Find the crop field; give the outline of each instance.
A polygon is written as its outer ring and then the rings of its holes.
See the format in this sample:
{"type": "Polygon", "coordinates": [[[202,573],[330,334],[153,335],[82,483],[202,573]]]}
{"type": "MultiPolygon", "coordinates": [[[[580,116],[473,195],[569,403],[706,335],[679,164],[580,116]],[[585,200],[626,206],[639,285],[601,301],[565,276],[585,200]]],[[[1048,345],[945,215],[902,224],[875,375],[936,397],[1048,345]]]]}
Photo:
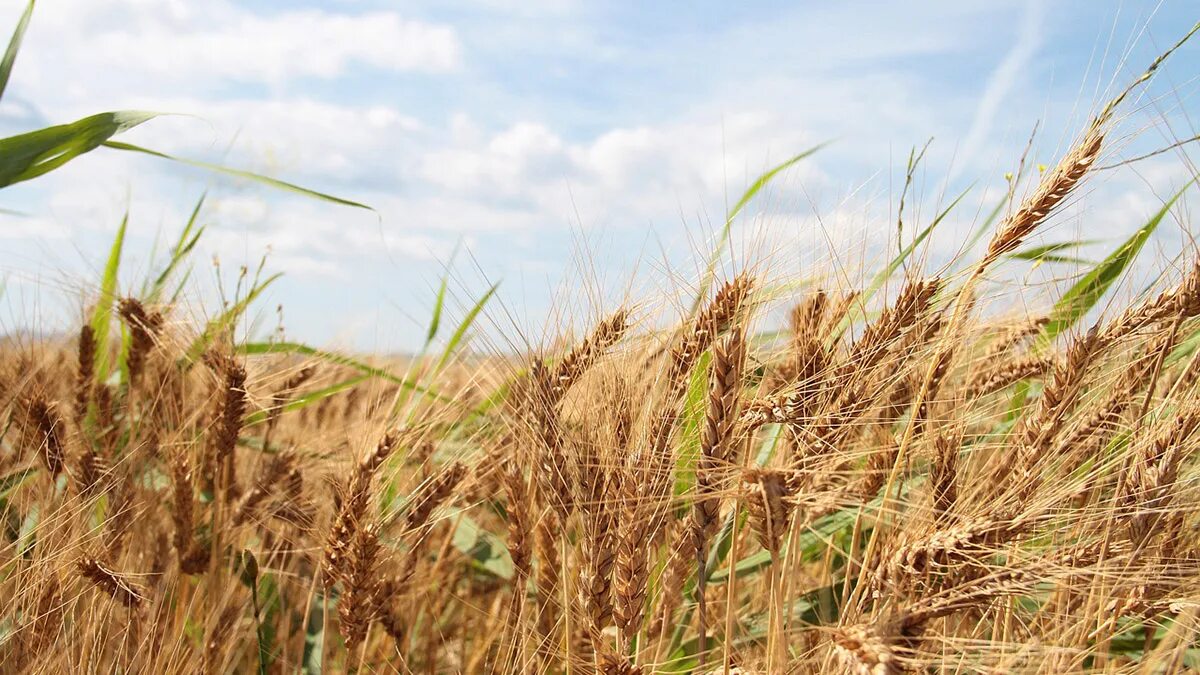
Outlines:
{"type": "MultiPolygon", "coordinates": [[[[495,307],[494,288],[456,311],[443,278],[420,352],[386,357],[331,350],[248,329],[276,276],[243,269],[235,294],[213,308],[187,306],[193,251],[204,233],[204,199],[145,278],[126,284],[124,223],[85,289],[78,323],[0,341],[0,671],[8,673],[854,673],[1169,673],[1200,669],[1200,260],[1194,243],[1173,259],[1146,245],[1161,224],[1184,219],[1188,184],[1052,293],[999,282],[1005,269],[1071,255],[1071,243],[1040,247],[1029,242],[1082,191],[1110,147],[1113,127],[1175,49],[1169,49],[1097,109],[1056,162],[1039,170],[1019,156],[1008,194],[974,218],[953,200],[858,282],[830,271],[799,284],[765,260],[736,260],[729,241],[732,224],[781,171],[807,158],[803,152],[764,174],[735,202],[694,278],[663,271],[662,295],[630,293],[623,303],[582,308],[561,330],[491,342],[530,348],[491,348],[477,338],[495,307]],[[945,218],[971,219],[973,236],[949,262],[928,265],[924,250],[945,218]],[[1153,284],[1116,293],[1134,264],[1153,268],[1153,284]]],[[[111,139],[141,119],[108,113],[0,141],[0,184],[29,181],[93,149],[160,154],[111,139]]],[[[357,203],[222,166],[202,167],[352,208],[357,203]]]]}

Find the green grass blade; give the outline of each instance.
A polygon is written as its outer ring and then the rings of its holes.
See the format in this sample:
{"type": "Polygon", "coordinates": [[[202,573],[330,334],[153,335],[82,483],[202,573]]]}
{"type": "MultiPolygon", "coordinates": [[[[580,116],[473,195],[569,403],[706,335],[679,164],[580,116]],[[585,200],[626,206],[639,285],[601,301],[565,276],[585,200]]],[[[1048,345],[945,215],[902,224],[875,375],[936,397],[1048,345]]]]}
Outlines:
{"type": "Polygon", "coordinates": [[[696,465],[700,452],[702,426],[706,415],[709,367],[711,360],[711,352],[703,352],[697,360],[692,370],[682,410],[678,436],[677,447],[675,495],[682,495],[694,484],[696,465]]]}
{"type": "Polygon", "coordinates": [[[35,4],[34,0],[30,0],[15,29],[0,64],[0,97],[2,97],[7,85],[18,53],[33,12],[35,4]]]}
{"type": "Polygon", "coordinates": [[[1060,251],[1068,251],[1097,243],[1101,240],[1079,240],[1074,241],[1054,243],[1008,254],[1006,258],[1034,262],[1033,269],[1041,265],[1050,263],[1095,266],[1098,262],[1070,255],[1062,255],[1060,251]]]}
{"type": "Polygon", "coordinates": [[[444,403],[455,403],[452,399],[443,396],[431,389],[396,375],[382,368],[378,368],[346,356],[314,348],[300,343],[290,342],[264,342],[260,343],[245,343],[238,346],[237,351],[244,355],[289,354],[317,358],[330,363],[351,368],[367,376],[382,379],[398,385],[405,389],[411,390],[444,403]]]}
{"type": "Polygon", "coordinates": [[[452,539],[452,545],[468,558],[474,567],[505,580],[512,579],[514,573],[511,557],[503,540],[480,526],[477,522],[465,514],[461,513],[456,516],[457,522],[452,539]]]}
{"type": "Polygon", "coordinates": [[[0,139],[0,188],[35,178],[60,167],[78,156],[93,150],[112,137],[156,117],[156,113],[133,111],[117,111],[93,115],[68,124],[53,126],[30,132],[0,139]]]}
{"type": "Polygon", "coordinates": [[[209,321],[201,335],[196,338],[183,357],[183,361],[187,366],[195,362],[206,351],[213,340],[223,334],[233,326],[262,292],[276,280],[281,277],[283,273],[275,273],[252,288],[245,297],[213,319],[209,321]]]}
{"type": "Polygon", "coordinates": [[[1034,264],[1032,268],[1036,269],[1040,265],[1052,263],[1063,264],[1086,265],[1096,265],[1097,261],[1079,257],[1058,255],[1054,254],[1045,254],[1033,260],[1034,264]]]}
{"type": "Polygon", "coordinates": [[[104,382],[108,376],[108,339],[112,310],[116,297],[117,278],[128,224],[128,212],[126,212],[114,238],[100,283],[100,294],[90,322],[96,341],[95,366],[95,374],[98,382],[104,382]]]}
{"type": "Polygon", "coordinates": [[[433,371],[436,376],[449,362],[452,358],[459,345],[465,337],[467,332],[483,309],[487,302],[491,299],[498,288],[500,282],[497,282],[481,297],[464,317],[454,332],[442,353],[433,371]]]}
{"type": "Polygon", "coordinates": [[[450,270],[458,251],[457,244],[447,263],[446,270],[441,279],[434,306],[424,345],[421,350],[423,354],[436,337],[439,330],[444,307],[445,298],[447,291],[450,274],[450,270]]]}
{"type": "Polygon", "coordinates": [[[15,544],[17,557],[23,558],[30,554],[36,544],[38,526],[40,522],[41,509],[37,504],[33,504],[22,520],[18,532],[18,536],[15,544]]]}
{"type": "Polygon", "coordinates": [[[489,412],[497,406],[507,400],[512,391],[515,384],[528,375],[528,368],[521,368],[505,379],[505,381],[498,386],[479,404],[472,411],[478,415],[483,415],[489,412]]]}
{"type": "Polygon", "coordinates": [[[916,250],[963,200],[973,187],[969,185],[925,227],[919,232],[917,236],[894,257],[885,268],[876,273],[870,285],[864,290],[863,299],[868,299],[876,293],[886,282],[907,260],[916,250]]]}
{"type": "Polygon", "coordinates": [[[313,595],[308,611],[301,667],[301,672],[305,675],[321,675],[323,671],[324,661],[323,661],[326,619],[325,614],[325,598],[320,592],[313,595]]]}
{"type": "Polygon", "coordinates": [[[171,253],[171,257],[167,264],[155,279],[147,295],[147,300],[151,303],[157,303],[166,284],[172,275],[192,251],[198,242],[205,228],[203,226],[196,228],[198,217],[206,199],[206,192],[199,197],[181,234],[171,253]]]}
{"type": "MultiPolygon", "coordinates": [[[[820,623],[818,611],[820,597],[834,594],[840,590],[843,581],[839,579],[825,586],[813,589],[785,602],[780,609],[795,622],[804,625],[815,625],[820,623]]],[[[737,631],[729,642],[732,648],[740,650],[767,642],[769,635],[769,620],[763,611],[739,618],[737,631]]],[[[656,665],[656,673],[695,673],[698,667],[699,637],[693,637],[675,648],[664,662],[656,665]]],[[[710,651],[715,640],[719,646],[721,638],[710,635],[708,639],[710,651]]],[[[723,673],[718,660],[717,669],[705,672],[723,673]]],[[[710,666],[713,656],[709,654],[710,666]]],[[[741,672],[735,669],[730,672],[741,672]]]]}
{"type": "Polygon", "coordinates": [[[694,315],[707,296],[715,275],[717,266],[730,237],[733,223],[745,206],[772,180],[779,174],[815,153],[828,144],[822,143],[798,154],[777,165],[759,176],[746,190],[728,213],[714,249],[710,255],[699,291],[691,309],[694,315]]]}
{"type": "MultiPolygon", "coordinates": [[[[281,412],[291,412],[302,409],[349,389],[371,379],[374,375],[364,374],[321,388],[293,398],[281,408],[281,412]]],[[[244,419],[244,426],[248,427],[265,422],[269,414],[269,410],[260,410],[247,415],[244,419]]]]}
{"type": "MultiPolygon", "coordinates": [[[[834,533],[853,526],[857,516],[857,508],[846,508],[833,513],[820,519],[800,535],[797,540],[801,560],[808,562],[818,559],[824,554],[827,541],[834,533]]],[[[771,557],[769,551],[758,551],[739,560],[734,566],[738,578],[758,572],[771,564],[771,557]]],[[[720,584],[727,581],[732,571],[727,567],[713,572],[709,579],[709,584],[720,584]]],[[[787,548],[786,543],[780,554],[786,553],[787,548]]]]}
{"type": "Polygon", "coordinates": [[[119,381],[127,385],[130,383],[128,363],[128,357],[132,344],[132,336],[124,322],[118,323],[121,336],[120,347],[118,354],[117,371],[119,375],[119,381]]]}
{"type": "Polygon", "coordinates": [[[131,144],[113,141],[103,142],[104,147],[119,150],[140,153],[225,175],[258,183],[274,188],[327,202],[368,210],[374,212],[373,208],[364,204],[317,191],[294,184],[255,173],[211,163],[179,157],[131,144]]]}
{"type": "Polygon", "coordinates": [[[1055,243],[1031,248],[1009,254],[1007,257],[1014,259],[1030,261],[1038,261],[1051,258],[1060,252],[1080,248],[1102,242],[1100,240],[1093,239],[1089,240],[1079,240],[1055,243]]]}
{"type": "Polygon", "coordinates": [[[1174,204],[1191,186],[1191,181],[1166,202],[1161,209],[1157,212],[1116,250],[1073,285],[1053,307],[1049,321],[1043,330],[1038,343],[1039,349],[1045,349],[1058,336],[1090,311],[1136,257],[1150,236],[1157,228],[1174,204]]]}
{"type": "MultiPolygon", "coordinates": [[[[855,305],[862,307],[880,290],[887,281],[931,234],[934,230],[967,195],[973,187],[969,186],[965,189],[924,228],[917,235],[913,240],[893,257],[885,267],[881,269],[873,276],[871,281],[855,301],[855,305]]],[[[831,334],[831,339],[836,340],[854,320],[853,312],[848,312],[839,325],[831,334]]]]}
{"type": "Polygon", "coordinates": [[[34,466],[27,466],[27,467],[11,471],[0,478],[0,507],[6,506],[8,497],[30,477],[34,475],[38,472],[38,467],[34,466]]]}
{"type": "MultiPolygon", "coordinates": [[[[712,579],[713,575],[725,561],[732,547],[732,536],[735,519],[740,524],[745,522],[746,515],[742,510],[738,509],[726,515],[721,528],[713,539],[706,564],[706,581],[712,579]]],[[[766,433],[755,455],[754,464],[760,467],[767,465],[778,448],[783,435],[781,424],[769,424],[764,429],[766,433]]],[[[695,603],[697,590],[696,579],[693,575],[685,584],[684,594],[693,602],[685,609],[683,618],[673,633],[670,652],[674,652],[682,641],[685,629],[690,623],[692,615],[696,607],[695,603]]]]}

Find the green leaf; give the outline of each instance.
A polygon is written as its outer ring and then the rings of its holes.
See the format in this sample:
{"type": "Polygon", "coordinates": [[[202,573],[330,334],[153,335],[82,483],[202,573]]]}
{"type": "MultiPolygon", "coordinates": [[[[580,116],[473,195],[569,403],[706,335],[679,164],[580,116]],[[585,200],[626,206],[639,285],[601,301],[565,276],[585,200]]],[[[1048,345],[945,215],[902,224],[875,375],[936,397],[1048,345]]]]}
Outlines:
{"type": "Polygon", "coordinates": [[[36,533],[37,527],[40,521],[40,510],[38,505],[34,504],[22,520],[16,544],[17,557],[23,557],[31,552],[36,543],[36,533]]]}
{"type": "Polygon", "coordinates": [[[1044,264],[1052,263],[1061,264],[1084,265],[1095,265],[1096,261],[1089,259],[1071,256],[1066,256],[1051,254],[1047,254],[1037,258],[1034,262],[1034,268],[1044,264]]]}
{"type": "Polygon", "coordinates": [[[676,475],[675,494],[680,495],[685,493],[694,482],[695,468],[700,450],[702,425],[706,415],[708,374],[711,352],[704,352],[697,360],[692,370],[682,412],[678,445],[678,456],[676,460],[676,475]]]}
{"type": "Polygon", "coordinates": [[[337,204],[368,210],[374,212],[373,208],[365,204],[309,189],[298,185],[251,172],[206,162],[179,157],[131,144],[113,141],[103,142],[104,147],[119,150],[140,153],[237,178],[259,183],[270,187],[337,204]]]}
{"type": "Polygon", "coordinates": [[[515,384],[528,375],[528,368],[520,368],[512,375],[508,377],[488,395],[488,397],[473,409],[474,414],[479,415],[483,415],[502,403],[509,397],[515,384]]]}
{"type": "Polygon", "coordinates": [[[323,661],[325,630],[325,622],[324,597],[318,593],[313,595],[309,609],[305,635],[302,663],[302,672],[306,675],[321,675],[323,668],[323,661]]]}
{"type": "Polygon", "coordinates": [[[12,471],[0,478],[0,513],[10,518],[9,505],[8,500],[12,493],[24,483],[29,478],[38,472],[38,468],[34,466],[24,468],[12,471]]]}
{"type": "Polygon", "coordinates": [[[259,675],[265,675],[269,670],[270,665],[274,662],[276,654],[276,632],[279,625],[279,615],[282,608],[282,601],[275,575],[265,572],[259,579],[255,595],[257,599],[258,609],[255,613],[259,659],[259,675]]]}
{"type": "MultiPolygon", "coordinates": [[[[857,508],[840,510],[821,519],[797,538],[801,560],[806,561],[816,560],[825,552],[827,540],[835,533],[848,527],[852,527],[857,517],[857,508]]],[[[738,578],[761,570],[770,565],[771,561],[770,553],[764,549],[739,560],[734,566],[738,578]]],[[[716,571],[709,578],[710,583],[718,584],[727,581],[731,570],[727,567],[716,571]]],[[[786,542],[780,555],[785,555],[787,549],[786,542]]]]}
{"type": "Polygon", "coordinates": [[[475,566],[503,579],[511,579],[514,573],[510,555],[504,542],[493,534],[482,528],[475,521],[465,514],[459,514],[458,523],[453,535],[452,544],[461,552],[469,557],[475,566]]]}
{"type": "Polygon", "coordinates": [[[1038,349],[1045,349],[1058,336],[1091,310],[1139,253],[1141,249],[1175,203],[1192,186],[1190,182],[1166,202],[1163,207],[1117,249],[1072,286],[1055,305],[1050,313],[1050,320],[1043,329],[1038,344],[1038,349]]]}
{"type": "Polygon", "coordinates": [[[133,111],[117,111],[93,115],[68,124],[53,126],[30,132],[0,139],[0,188],[35,178],[60,167],[78,156],[94,150],[110,138],[155,117],[156,113],[133,111]]]}
{"type": "MultiPolygon", "coordinates": [[[[1058,262],[1058,256],[1054,255],[1062,251],[1080,248],[1101,242],[1093,238],[1092,240],[1080,240],[1055,243],[1031,248],[1009,254],[1008,258],[1030,261],[1039,261],[1058,262]]],[[[1074,258],[1065,258],[1063,260],[1074,261],[1074,258]]]]}
{"type": "Polygon", "coordinates": [[[0,478],[0,504],[6,499],[31,476],[37,473],[38,469],[35,465],[25,468],[12,471],[0,478]]]}
{"type": "Polygon", "coordinates": [[[422,354],[435,339],[439,329],[444,307],[444,303],[449,281],[451,265],[458,252],[457,244],[447,263],[446,270],[442,277],[436,297],[435,303],[422,352],[422,354]]]}
{"type": "Polygon", "coordinates": [[[30,0],[15,29],[0,64],[0,98],[5,90],[13,67],[34,9],[35,1],[30,0]]]}
{"type": "Polygon", "coordinates": [[[175,271],[191,252],[196,245],[205,228],[202,226],[198,228],[195,227],[199,214],[206,199],[206,192],[199,198],[175,246],[172,250],[170,259],[165,267],[155,279],[147,295],[147,301],[151,303],[157,303],[167,282],[175,271]]]}
{"type": "Polygon", "coordinates": [[[1200,329],[1193,331],[1188,337],[1179,340],[1177,345],[1164,360],[1164,368],[1175,364],[1182,360],[1191,356],[1200,345],[1200,329]]]}
{"type": "Polygon", "coordinates": [[[91,319],[91,325],[96,340],[95,371],[97,382],[104,382],[109,375],[108,353],[108,339],[112,309],[115,302],[118,272],[128,223],[128,212],[126,212],[114,238],[100,284],[100,294],[91,319]]]}
{"type": "Polygon", "coordinates": [[[269,285],[282,276],[282,273],[276,273],[250,289],[246,296],[213,319],[209,321],[201,335],[196,338],[183,357],[183,362],[188,365],[195,362],[208,348],[212,341],[230,329],[246,311],[250,305],[269,285]]]}
{"type": "MultiPolygon", "coordinates": [[[[810,590],[786,603],[780,610],[802,624],[813,625],[821,622],[817,609],[820,597],[839,592],[843,583],[840,579],[828,585],[810,590]]],[[[731,641],[731,647],[744,648],[764,641],[768,638],[769,620],[766,612],[759,612],[750,616],[739,618],[737,635],[731,641]]],[[[672,651],[666,662],[660,665],[656,672],[673,673],[683,673],[694,672],[698,665],[699,637],[697,636],[681,644],[672,651]]],[[[710,635],[708,639],[708,645],[711,650],[716,640],[718,645],[720,639],[710,635]]],[[[722,672],[719,667],[714,672],[722,672]]]]}
{"type": "Polygon", "coordinates": [[[694,315],[707,296],[715,275],[717,266],[730,237],[733,223],[744,207],[777,175],[822,149],[828,143],[822,143],[798,154],[777,165],[759,176],[746,190],[728,213],[717,241],[707,263],[705,274],[691,310],[694,315]]]}
{"type": "MultiPolygon", "coordinates": [[[[372,375],[360,375],[313,391],[300,396],[295,397],[282,407],[281,412],[292,412],[309,406],[358,385],[372,377],[372,375]]],[[[269,414],[269,410],[260,410],[246,416],[244,420],[244,426],[252,426],[265,422],[269,414]]],[[[269,447],[263,449],[269,451],[269,447]]]]}
{"type": "Polygon", "coordinates": [[[499,285],[498,281],[480,298],[462,320],[444,349],[433,371],[434,376],[452,359],[455,351],[486,304],[492,298],[499,285]]]}
{"type": "MultiPolygon", "coordinates": [[[[732,536],[735,520],[740,524],[744,523],[746,516],[740,509],[726,515],[721,527],[714,539],[706,563],[706,581],[711,580],[713,575],[727,558],[732,546],[732,536]]],[[[766,466],[777,449],[782,438],[782,424],[769,424],[764,427],[765,436],[760,445],[754,460],[757,467],[766,466]]],[[[690,624],[691,618],[696,606],[694,602],[697,590],[696,580],[694,576],[686,582],[684,593],[692,598],[693,602],[685,611],[682,619],[672,636],[672,652],[681,643],[686,627],[690,624]]]]}
{"type": "Polygon", "coordinates": [[[445,403],[454,403],[455,401],[439,394],[433,390],[396,375],[382,368],[378,368],[346,356],[314,348],[305,344],[292,342],[271,342],[267,343],[246,343],[238,346],[237,351],[244,355],[289,354],[307,356],[320,359],[330,363],[351,368],[369,376],[379,378],[445,403]]]}

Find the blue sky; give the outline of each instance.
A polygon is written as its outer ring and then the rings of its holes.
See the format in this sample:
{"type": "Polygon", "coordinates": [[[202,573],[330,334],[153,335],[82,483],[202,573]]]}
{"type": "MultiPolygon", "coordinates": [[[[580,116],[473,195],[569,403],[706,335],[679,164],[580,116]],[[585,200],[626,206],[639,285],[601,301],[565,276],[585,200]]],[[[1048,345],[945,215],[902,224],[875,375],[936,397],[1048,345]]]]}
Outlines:
{"type": "MultiPolygon", "coordinates": [[[[0,205],[28,215],[0,217],[1,329],[73,323],[123,211],[131,211],[127,286],[150,268],[153,241],[176,233],[198,195],[209,189],[205,251],[198,257],[196,313],[216,282],[207,260],[218,257],[228,284],[238,264],[255,264],[268,249],[267,269],[285,272],[264,307],[284,304],[288,333],[309,342],[379,352],[418,346],[438,279],[456,245],[452,306],[460,307],[499,280],[500,316],[529,334],[626,293],[635,270],[644,289],[687,290],[728,203],[766,167],[819,142],[833,143],[786,175],[749,211],[735,233],[735,259],[770,253],[773,270],[785,278],[817,274],[855,258],[869,266],[888,246],[908,149],[933,137],[908,220],[924,223],[962,187],[976,185],[928,256],[950,255],[1000,189],[1037,123],[1033,159],[1051,164],[1100,101],[1200,19],[1193,2],[1014,2],[582,3],[571,0],[410,2],[187,2],[183,0],[42,0],[0,111],[0,133],[14,133],[104,110],[139,109],[185,113],[152,121],[128,134],[128,140],[171,152],[249,168],[373,205],[379,217],[232,182],[158,161],[99,150],[40,181],[4,190],[0,205]]],[[[1117,237],[1133,228],[1189,176],[1186,150],[1100,176],[1045,237],[1117,237]]],[[[1197,134],[1187,115],[1195,102],[1199,42],[1182,50],[1124,118],[1106,159],[1115,160],[1197,134]]],[[[1176,223],[1158,245],[1179,248],[1187,223],[1176,223]]],[[[0,26],[12,26],[23,2],[0,6],[0,26]]]]}

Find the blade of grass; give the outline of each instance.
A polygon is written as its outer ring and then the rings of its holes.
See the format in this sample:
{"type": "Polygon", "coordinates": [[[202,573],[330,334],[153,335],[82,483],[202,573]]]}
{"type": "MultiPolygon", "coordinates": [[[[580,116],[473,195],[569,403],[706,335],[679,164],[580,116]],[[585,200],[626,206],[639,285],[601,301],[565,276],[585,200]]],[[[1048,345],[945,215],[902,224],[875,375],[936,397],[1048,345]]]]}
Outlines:
{"type": "Polygon", "coordinates": [[[167,282],[178,267],[187,257],[195,247],[205,228],[203,226],[196,228],[198,217],[205,201],[207,193],[203,193],[199,198],[175,246],[172,250],[170,259],[164,268],[155,279],[146,296],[148,302],[154,303],[158,301],[167,282]]]}
{"type": "Polygon", "coordinates": [[[27,467],[14,470],[0,478],[0,508],[6,508],[8,497],[30,477],[38,472],[38,467],[34,466],[27,466],[27,467]]]}
{"type": "Polygon", "coordinates": [[[452,538],[452,545],[469,558],[475,567],[497,577],[507,580],[512,579],[513,571],[511,557],[504,542],[500,538],[483,528],[474,520],[465,514],[461,513],[455,516],[457,523],[452,538]]]}
{"type": "Polygon", "coordinates": [[[250,289],[246,296],[213,319],[209,321],[204,330],[193,342],[182,359],[184,365],[189,366],[197,360],[208,348],[211,342],[231,328],[245,312],[253,301],[272,283],[280,277],[283,273],[277,273],[268,277],[263,281],[250,289]]]}
{"type": "MultiPolygon", "coordinates": [[[[725,561],[732,547],[735,520],[739,525],[745,521],[746,515],[741,509],[737,509],[726,515],[721,527],[713,540],[706,563],[706,583],[725,561]]],[[[686,630],[691,623],[691,618],[696,608],[697,583],[694,576],[685,583],[684,594],[691,600],[672,636],[669,653],[673,653],[681,643],[686,630]]],[[[759,446],[754,459],[755,466],[766,466],[777,449],[783,436],[781,424],[771,424],[764,427],[765,437],[759,446]]]]}
{"type": "Polygon", "coordinates": [[[481,297],[464,317],[451,337],[432,372],[433,376],[438,374],[453,357],[455,351],[486,304],[492,298],[499,285],[498,281],[481,297]]]}
{"type": "Polygon", "coordinates": [[[156,113],[133,111],[119,111],[96,114],[67,124],[54,126],[0,139],[0,188],[38,177],[60,167],[78,156],[94,150],[113,136],[128,130],[155,117],[156,113]]]}
{"type": "Polygon", "coordinates": [[[484,400],[472,410],[477,415],[485,415],[498,405],[507,400],[515,384],[528,375],[528,368],[520,368],[492,391],[484,400]]]}
{"type": "MultiPolygon", "coordinates": [[[[280,412],[291,412],[302,409],[360,384],[372,378],[372,375],[360,375],[307,393],[293,398],[283,406],[280,412]]],[[[244,419],[244,426],[249,427],[265,422],[269,415],[269,410],[260,410],[249,414],[244,419]]]]}
{"type": "Polygon", "coordinates": [[[451,254],[446,266],[446,270],[441,279],[425,341],[421,351],[423,355],[437,335],[439,331],[450,274],[451,267],[459,249],[457,243],[451,254]]]}
{"type": "Polygon", "coordinates": [[[698,292],[690,312],[694,315],[706,297],[715,277],[716,269],[731,234],[733,223],[744,207],[772,180],[779,174],[815,153],[828,144],[822,143],[800,153],[777,165],[759,176],[746,190],[728,213],[716,243],[707,263],[705,273],[698,292]]]}
{"type": "Polygon", "coordinates": [[[1074,249],[1099,243],[1103,240],[1092,239],[1090,240],[1079,240],[1055,243],[1031,248],[1009,254],[1007,257],[1014,259],[1030,261],[1048,260],[1058,253],[1062,251],[1074,249]]]}
{"type": "Polygon", "coordinates": [[[324,662],[325,616],[324,598],[319,594],[315,594],[312,598],[308,611],[301,668],[304,675],[322,675],[324,662]]]}
{"type": "Polygon", "coordinates": [[[1039,257],[1034,260],[1033,270],[1044,264],[1054,264],[1095,265],[1098,261],[1078,257],[1057,255],[1053,254],[1047,254],[1039,257]]]}
{"type": "Polygon", "coordinates": [[[291,183],[255,173],[211,163],[179,157],[128,143],[109,141],[102,143],[107,148],[144,154],[221,174],[262,184],[267,186],[324,201],[374,212],[373,208],[365,204],[324,193],[291,183]]]}
{"type": "Polygon", "coordinates": [[[457,403],[452,399],[448,398],[431,389],[396,375],[387,370],[370,365],[346,356],[314,348],[305,344],[292,342],[272,342],[268,343],[243,343],[236,348],[239,353],[245,355],[288,354],[307,356],[320,359],[333,364],[351,368],[365,375],[385,380],[443,403],[457,403]]]}
{"type": "Polygon", "coordinates": [[[22,43],[35,6],[34,0],[30,0],[17,24],[0,64],[0,97],[2,97],[7,85],[18,53],[22,43]]]}
{"type": "MultiPolygon", "coordinates": [[[[843,581],[837,579],[834,583],[808,591],[787,603],[786,611],[802,624],[813,625],[821,623],[817,609],[818,597],[840,587],[843,581]]],[[[658,665],[656,672],[667,673],[693,673],[699,664],[697,656],[700,646],[698,637],[694,637],[675,648],[665,662],[658,665]]],[[[768,624],[763,613],[759,613],[756,618],[748,617],[738,622],[741,628],[737,637],[730,642],[732,646],[740,648],[763,642],[768,638],[768,624]]],[[[722,668],[717,668],[713,673],[722,673],[722,668]]]]}
{"type": "MultiPolygon", "coordinates": [[[[801,560],[807,562],[818,559],[824,552],[827,540],[835,533],[853,525],[857,515],[857,508],[847,508],[826,516],[815,523],[799,536],[798,542],[801,560]]],[[[769,551],[759,551],[743,558],[735,563],[736,575],[739,579],[747,574],[751,574],[764,569],[772,563],[769,551]]],[[[714,571],[709,578],[709,584],[721,584],[729,578],[731,570],[727,567],[714,571]]],[[[781,555],[786,554],[786,542],[781,555]]]]}
{"type": "Polygon", "coordinates": [[[1144,224],[1119,247],[1070,288],[1054,306],[1050,313],[1050,319],[1043,329],[1038,341],[1038,350],[1045,350],[1053,340],[1091,310],[1135,258],[1151,235],[1157,228],[1172,207],[1192,185],[1191,180],[1182,189],[1173,196],[1144,224]]]}
{"type": "MultiPolygon", "coordinates": [[[[880,290],[887,281],[905,262],[930,235],[934,230],[967,195],[973,186],[968,186],[924,228],[919,232],[917,236],[894,257],[890,260],[888,264],[874,275],[870,283],[855,300],[855,304],[860,307],[865,307],[867,302],[880,290]]],[[[831,339],[837,340],[853,320],[853,313],[848,312],[839,325],[831,334],[831,339]]]]}
{"type": "MultiPolygon", "coordinates": [[[[969,251],[973,249],[984,235],[991,230],[993,225],[1003,212],[1008,200],[1007,195],[997,203],[980,224],[972,233],[968,240],[961,249],[964,251],[969,251]]],[[[967,258],[964,256],[960,256],[955,267],[957,268],[966,263],[967,258]]]]}
{"type": "Polygon", "coordinates": [[[115,302],[117,279],[128,222],[129,213],[126,212],[116,233],[103,273],[100,284],[100,294],[90,322],[96,340],[95,363],[95,374],[98,382],[102,383],[107,379],[109,367],[108,358],[108,339],[112,309],[115,302]]]}
{"type": "Polygon", "coordinates": [[[680,427],[676,468],[675,495],[683,495],[694,482],[696,461],[699,455],[701,442],[701,428],[705,417],[708,388],[708,373],[711,356],[710,352],[704,352],[697,360],[691,374],[682,412],[682,423],[680,427]]]}

